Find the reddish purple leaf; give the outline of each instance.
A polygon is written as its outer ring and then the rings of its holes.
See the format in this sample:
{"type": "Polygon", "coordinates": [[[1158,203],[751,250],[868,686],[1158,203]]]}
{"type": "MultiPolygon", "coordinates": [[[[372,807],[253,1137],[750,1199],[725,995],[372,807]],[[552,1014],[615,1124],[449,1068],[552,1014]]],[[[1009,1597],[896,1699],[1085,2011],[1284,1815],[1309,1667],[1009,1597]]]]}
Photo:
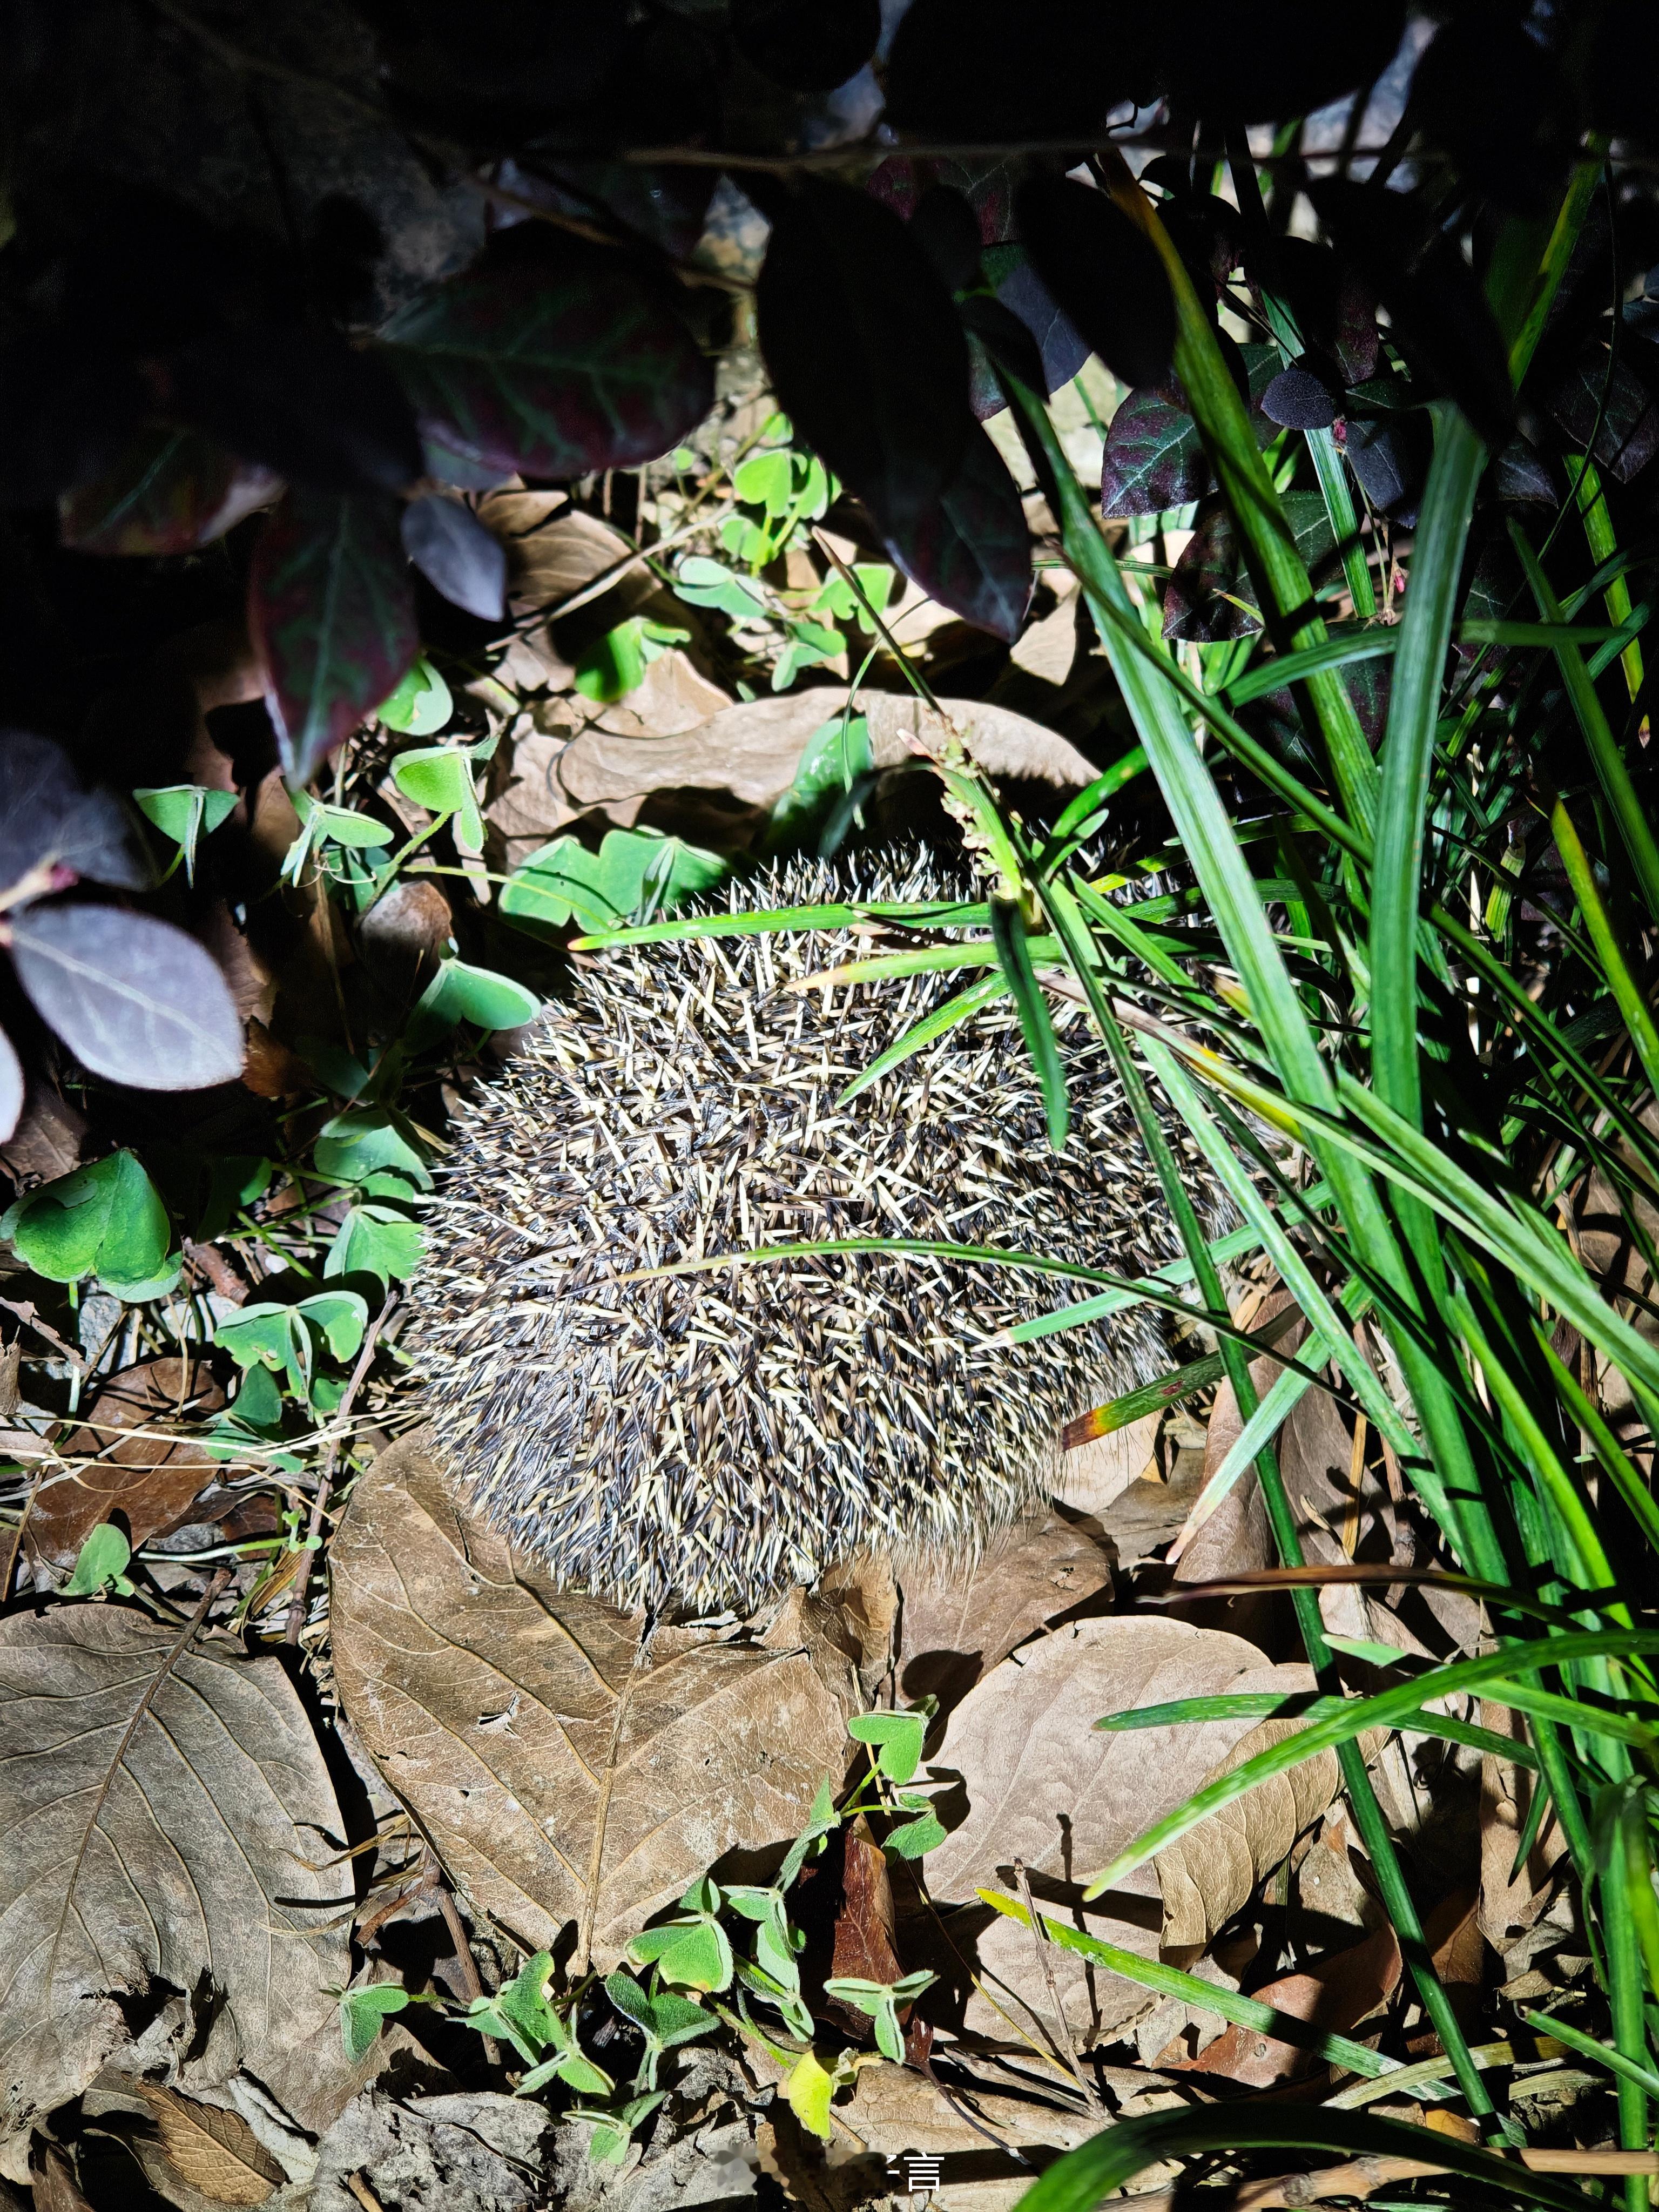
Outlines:
{"type": "Polygon", "coordinates": [[[621,254],[565,237],[550,258],[472,270],[429,290],[396,315],[384,333],[390,359],[414,405],[423,433],[481,465],[564,480],[592,471],[640,465],[671,449],[693,430],[714,403],[713,370],[661,286],[621,254]]]}
{"type": "Polygon", "coordinates": [[[235,524],[281,494],[281,478],[258,464],[242,460],[203,433],[154,428],[139,434],[107,469],[63,495],[58,502],[61,542],[77,551],[112,556],[168,556],[191,552],[225,535],[235,524]]]}
{"type": "Polygon", "coordinates": [[[1155,389],[1131,391],[1119,405],[1109,426],[1103,459],[1102,508],[1107,517],[1139,516],[1177,508],[1201,498],[1214,479],[1194,417],[1155,389]]]}
{"type": "Polygon", "coordinates": [[[1029,532],[1019,494],[988,434],[975,427],[957,470],[940,499],[906,528],[903,536],[890,535],[884,544],[896,563],[933,599],[973,624],[1011,643],[1018,637],[1033,586],[1029,532]]]}
{"type": "Polygon", "coordinates": [[[327,754],[390,695],[416,658],[419,647],[410,578],[399,532],[400,509],[396,500],[378,495],[319,493],[295,488],[268,520],[255,549],[249,580],[249,631],[265,668],[268,699],[290,783],[305,784],[327,754]]]}

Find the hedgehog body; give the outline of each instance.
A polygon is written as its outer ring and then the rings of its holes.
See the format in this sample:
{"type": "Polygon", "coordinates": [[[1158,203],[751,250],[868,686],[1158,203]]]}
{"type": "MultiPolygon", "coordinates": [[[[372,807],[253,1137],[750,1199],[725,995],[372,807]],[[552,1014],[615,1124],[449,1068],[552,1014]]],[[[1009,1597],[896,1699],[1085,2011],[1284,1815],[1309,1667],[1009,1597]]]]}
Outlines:
{"type": "MultiPolygon", "coordinates": [[[[845,1105],[840,1096],[878,1054],[963,988],[960,974],[799,988],[806,979],[871,949],[866,935],[845,929],[694,939],[603,953],[579,974],[573,1000],[551,1006],[503,1075],[465,1109],[433,1206],[410,1341],[440,1449],[477,1508],[561,1579],[630,1607],[746,1611],[866,1546],[970,1554],[1056,1485],[1060,1425],[1079,1413],[1164,1370],[1169,1349],[1152,1308],[1009,1347],[1006,1329],[1079,1297],[1077,1285],[1031,1271],[927,1256],[858,1254],[773,1260],[676,1276],[639,1277],[638,1270],[801,1241],[885,1237],[1002,1248],[1133,1273],[1166,1263],[1179,1249],[1108,1057],[1079,1012],[1056,1014],[1073,1106],[1073,1135],[1056,1156],[1015,1017],[1005,1001],[951,1027],[845,1105]]],[[[962,895],[926,860],[898,878],[802,864],[733,892],[733,908],[962,895]]]]}

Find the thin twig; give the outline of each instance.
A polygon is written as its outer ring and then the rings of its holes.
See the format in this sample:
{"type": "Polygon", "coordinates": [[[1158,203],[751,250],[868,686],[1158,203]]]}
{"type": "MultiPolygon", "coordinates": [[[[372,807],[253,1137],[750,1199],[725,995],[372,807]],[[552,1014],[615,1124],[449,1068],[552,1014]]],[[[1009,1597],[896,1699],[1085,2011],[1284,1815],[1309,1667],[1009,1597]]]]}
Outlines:
{"type": "Polygon", "coordinates": [[[3,1576],[0,1577],[0,1606],[9,1597],[25,1531],[41,1487],[47,1462],[44,1460],[36,1473],[15,1531],[3,1576]]]}
{"type": "Polygon", "coordinates": [[[356,1363],[335,1413],[336,1428],[326,1453],[313,1503],[304,1553],[297,1574],[284,1634],[284,1642],[291,1647],[298,1644],[307,1610],[309,1581],[319,1548],[335,1474],[353,1402],[367,1375],[381,1329],[396,1305],[396,1294],[390,1296],[368,1331],[356,1363]]]}
{"type": "Polygon", "coordinates": [[[1023,1860],[1016,1856],[1013,1866],[1016,1885],[1025,1911],[1039,1966],[1052,2009],[1057,2050],[1064,2056],[1088,2108],[1103,2118],[1106,2109],[1096,2086],[1086,2075],[1076,2052],[1066,2023],[1054,1970],[1051,1946],[1032,1899],[1027,1870],[1023,1860]]]}

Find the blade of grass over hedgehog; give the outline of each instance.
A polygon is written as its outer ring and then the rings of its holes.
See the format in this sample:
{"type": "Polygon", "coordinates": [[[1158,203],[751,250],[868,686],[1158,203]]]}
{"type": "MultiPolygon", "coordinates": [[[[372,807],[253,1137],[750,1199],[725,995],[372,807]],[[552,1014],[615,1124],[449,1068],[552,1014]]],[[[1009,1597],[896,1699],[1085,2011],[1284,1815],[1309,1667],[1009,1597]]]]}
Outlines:
{"type": "Polygon", "coordinates": [[[829,930],[853,927],[874,920],[920,927],[987,927],[990,918],[987,903],[957,901],[873,902],[866,905],[829,903],[800,907],[688,916],[677,921],[598,932],[572,939],[571,949],[580,951],[605,950],[619,946],[663,944],[696,939],[766,935],[786,931],[829,930]]]}
{"type": "Polygon", "coordinates": [[[874,1059],[861,1074],[841,1092],[836,1103],[842,1106],[914,1054],[1003,995],[1006,987],[1000,973],[968,987],[920,1021],[874,1059]]]}
{"type": "Polygon", "coordinates": [[[1064,1148],[1070,1124],[1070,1103],[1052,1018],[1037,979],[1034,962],[1053,941],[1032,935],[1017,904],[1000,898],[991,902],[991,920],[994,953],[1016,1008],[1024,1041],[1042,1092],[1050,1148],[1057,1152],[1064,1148]]]}

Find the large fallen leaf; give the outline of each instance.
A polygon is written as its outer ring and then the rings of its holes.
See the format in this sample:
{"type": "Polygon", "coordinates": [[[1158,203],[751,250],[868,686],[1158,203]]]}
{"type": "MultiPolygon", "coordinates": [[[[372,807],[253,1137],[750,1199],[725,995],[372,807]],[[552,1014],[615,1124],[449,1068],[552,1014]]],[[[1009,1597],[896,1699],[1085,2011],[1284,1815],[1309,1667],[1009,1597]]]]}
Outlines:
{"type": "Polygon", "coordinates": [[[288,2176],[240,2114],[188,2099],[163,2086],[137,2078],[132,2085],[149,2109],[158,2130],[161,2149],[172,2170],[190,2189],[217,2203],[244,2207],[261,2203],[285,2182],[288,2176]]]}
{"type": "MultiPolygon", "coordinates": [[[[586,812],[600,813],[619,826],[632,826],[648,800],[665,793],[678,808],[696,808],[702,842],[711,842],[704,816],[723,819],[732,843],[755,835],[792,782],[804,748],[814,732],[843,711],[848,695],[842,686],[829,685],[731,706],[691,729],[659,738],[630,737],[590,726],[550,762],[542,787],[539,830],[545,837],[586,812]]],[[[973,701],[946,699],[939,704],[969,752],[988,773],[1000,778],[1037,781],[1062,790],[1082,789],[1097,771],[1070,742],[1023,715],[973,701]]],[[[942,748],[950,734],[945,722],[910,696],[865,690],[857,705],[867,721],[875,769],[892,769],[927,750],[942,748]]],[[[513,821],[497,823],[514,837],[527,835],[526,800],[522,793],[514,799],[513,821]]]]}
{"type": "MultiPolygon", "coordinates": [[[[1227,1757],[1254,1723],[1235,1719],[1118,1732],[1098,1732],[1092,1723],[1103,1714],[1222,1692],[1307,1692],[1313,1680],[1305,1666],[1269,1667],[1255,1646],[1225,1632],[1148,1616],[1115,1616],[1066,1626],[1001,1662],[955,1710],[931,1768],[935,1776],[959,1775],[968,1815],[926,1862],[929,1890],[936,1899],[972,1905],[980,1888],[1009,1889],[1016,1858],[1030,1872],[1035,1898],[1083,1911],[1082,1925],[1108,1942],[1150,1959],[1158,1957],[1168,1899],[1156,1864],[1139,1869],[1124,1887],[1083,1908],[1080,1879],[1192,1793],[1227,1757]]],[[[1094,1968],[1070,1952],[1048,1954],[1068,2027],[1109,2039],[1153,2001],[1137,1983],[1094,1968]]],[[[1033,2010],[1045,2024],[1053,2018],[1042,1966],[1030,1929],[1005,1917],[979,1936],[981,1975],[1006,2013],[1033,2010]]],[[[967,2005],[967,2024],[978,2032],[1006,2036],[1009,2024],[977,1990],[967,2005]]],[[[1237,1857],[1231,1839],[1219,1846],[1216,1878],[1231,1874],[1237,1857]]],[[[1182,1869],[1203,1863],[1202,1830],[1182,1869]]]]}
{"type": "Polygon", "coordinates": [[[624,1942],[726,1851],[760,1848],[797,1833],[826,1772],[840,1778],[848,1747],[843,1722],[857,1703],[854,1656],[841,1653],[823,1622],[789,1607],[760,1645],[702,1632],[659,1629],[642,1652],[640,1620],[588,1596],[562,1591],[497,1534],[463,1514],[420,1434],[391,1448],[357,1485],[334,1542],[331,1566],[336,1672],[346,1711],[383,1773],[477,1906],[531,1950],[554,1946],[565,1923],[576,1921],[599,1964],[614,1966],[624,1942]]]}
{"type": "Polygon", "coordinates": [[[897,1665],[904,1695],[912,1702],[932,1693],[947,1711],[993,1667],[1039,1631],[1111,1587],[1111,1557],[1106,1549],[1051,1507],[1039,1507],[991,1546],[979,1560],[968,1567],[950,1561],[906,1567],[902,1576],[902,1632],[897,1665]]]}
{"type": "Polygon", "coordinates": [[[32,2119],[80,2094],[172,1992],[184,1992],[177,2051],[183,2087],[218,2084],[243,2065],[280,2094],[284,2065],[332,2016],[328,1985],[349,1978],[349,1947],[341,1916],[351,1899],[350,1875],[330,1863],[340,1849],[341,1818],[325,1764],[295,1692],[280,1665],[216,1637],[183,1644],[180,1632],[115,1604],[62,1604],[0,1622],[0,1758],[7,1780],[9,1850],[0,1868],[0,2051],[6,2087],[0,2169],[17,2179],[32,2119]]]}
{"type": "Polygon", "coordinates": [[[88,1408],[84,1420],[58,1448],[68,1466],[43,1482],[27,1527],[33,1549],[57,1565],[70,1566],[91,1528],[118,1512],[124,1517],[133,1548],[177,1524],[198,1494],[215,1480],[223,1467],[202,1449],[198,1437],[179,1431],[225,1403],[223,1394],[206,1370],[175,1358],[159,1358],[125,1370],[107,1380],[88,1408]]]}

